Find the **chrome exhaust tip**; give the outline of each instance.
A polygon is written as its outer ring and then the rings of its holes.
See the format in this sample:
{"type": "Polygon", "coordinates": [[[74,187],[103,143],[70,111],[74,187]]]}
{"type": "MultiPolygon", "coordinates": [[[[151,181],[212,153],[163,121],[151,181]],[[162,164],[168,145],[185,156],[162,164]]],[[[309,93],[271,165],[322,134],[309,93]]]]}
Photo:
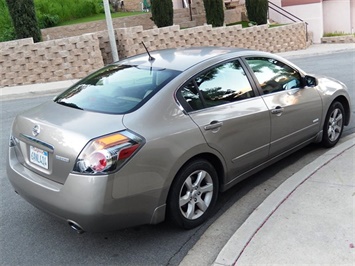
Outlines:
{"type": "Polygon", "coordinates": [[[73,221],[68,221],[69,226],[75,231],[79,234],[81,234],[85,232],[80,225],[79,225],[73,221]]]}

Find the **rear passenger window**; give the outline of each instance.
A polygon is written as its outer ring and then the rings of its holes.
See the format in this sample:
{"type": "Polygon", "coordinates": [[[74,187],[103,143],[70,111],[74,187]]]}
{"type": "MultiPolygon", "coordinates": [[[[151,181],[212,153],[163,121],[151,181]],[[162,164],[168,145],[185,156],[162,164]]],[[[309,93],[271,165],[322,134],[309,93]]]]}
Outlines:
{"type": "Polygon", "coordinates": [[[301,87],[301,77],[298,71],[287,65],[277,60],[271,58],[257,57],[253,57],[249,58],[245,58],[250,67],[253,71],[262,89],[264,94],[274,93],[277,92],[301,87]]]}
{"type": "Polygon", "coordinates": [[[189,105],[192,110],[197,110],[229,103],[250,98],[255,96],[254,92],[244,71],[238,60],[230,62],[224,63],[206,71],[199,75],[193,80],[186,84],[181,90],[182,96],[189,105]]]}
{"type": "Polygon", "coordinates": [[[199,94],[197,87],[193,84],[193,81],[191,81],[181,89],[181,94],[187,103],[191,108],[193,110],[198,110],[204,108],[204,106],[200,97],[199,94]]]}

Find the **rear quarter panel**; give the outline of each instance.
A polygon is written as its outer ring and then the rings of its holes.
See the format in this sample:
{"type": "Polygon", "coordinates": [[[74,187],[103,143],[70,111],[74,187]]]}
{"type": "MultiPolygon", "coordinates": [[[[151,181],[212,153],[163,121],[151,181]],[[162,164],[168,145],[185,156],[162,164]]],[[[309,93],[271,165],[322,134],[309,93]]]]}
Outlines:
{"type": "Polygon", "coordinates": [[[222,156],[208,146],[198,127],[190,118],[179,106],[173,97],[175,89],[181,83],[171,83],[169,87],[161,90],[138,110],[124,116],[123,123],[129,129],[144,137],[146,142],[142,148],[117,174],[113,183],[113,197],[116,198],[126,194],[126,196],[134,196],[140,203],[135,206],[140,206],[141,210],[148,212],[160,205],[165,204],[171,183],[179,170],[188,160],[197,155],[203,153],[211,153],[218,157],[220,161],[224,164],[224,160],[222,156]],[[123,192],[121,188],[122,181],[128,184],[128,190],[123,192]]]}

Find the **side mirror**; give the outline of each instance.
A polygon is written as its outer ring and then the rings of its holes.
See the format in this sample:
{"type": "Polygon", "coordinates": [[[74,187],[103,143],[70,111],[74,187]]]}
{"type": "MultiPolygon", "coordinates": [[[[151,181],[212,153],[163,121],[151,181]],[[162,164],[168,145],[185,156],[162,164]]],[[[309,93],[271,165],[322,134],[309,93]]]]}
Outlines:
{"type": "Polygon", "coordinates": [[[318,82],[316,78],[315,77],[306,75],[304,78],[305,84],[305,86],[312,87],[317,86],[318,84],[318,82]]]}

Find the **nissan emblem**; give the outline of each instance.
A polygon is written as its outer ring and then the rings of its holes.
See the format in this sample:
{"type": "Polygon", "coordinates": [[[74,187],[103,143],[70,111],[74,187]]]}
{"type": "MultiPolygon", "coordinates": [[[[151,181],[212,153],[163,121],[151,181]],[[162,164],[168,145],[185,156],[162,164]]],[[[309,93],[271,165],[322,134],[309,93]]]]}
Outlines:
{"type": "Polygon", "coordinates": [[[35,137],[39,135],[40,131],[40,126],[39,125],[35,125],[32,130],[32,135],[35,137]]]}

